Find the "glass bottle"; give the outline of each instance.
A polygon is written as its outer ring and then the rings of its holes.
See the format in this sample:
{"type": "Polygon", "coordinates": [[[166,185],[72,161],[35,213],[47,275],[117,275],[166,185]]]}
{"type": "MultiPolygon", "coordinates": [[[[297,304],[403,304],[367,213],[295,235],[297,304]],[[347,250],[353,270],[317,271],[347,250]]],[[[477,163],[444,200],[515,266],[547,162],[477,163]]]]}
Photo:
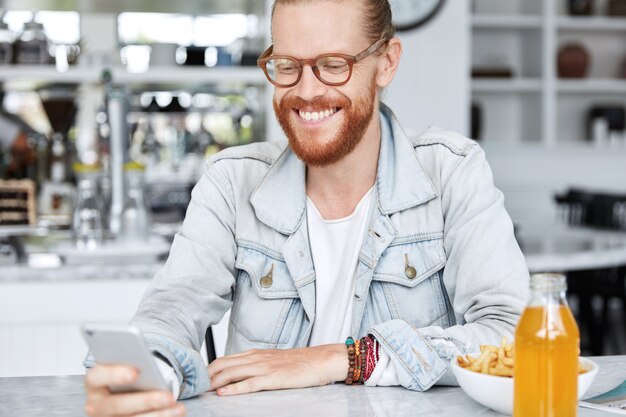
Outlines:
{"type": "Polygon", "coordinates": [[[92,250],[98,248],[103,244],[104,236],[104,230],[103,207],[98,188],[98,180],[100,173],[98,166],[89,166],[76,163],[75,168],[78,178],[77,197],[72,220],[72,229],[76,246],[81,249],[92,250]]]}
{"type": "Polygon", "coordinates": [[[33,20],[25,23],[23,31],[15,42],[16,55],[15,60],[17,64],[33,65],[49,63],[50,57],[48,49],[48,39],[45,33],[43,24],[33,20]]]}
{"type": "Polygon", "coordinates": [[[124,166],[127,192],[122,212],[121,225],[121,236],[124,241],[144,241],[148,240],[150,229],[151,217],[144,197],[143,188],[144,166],[135,162],[129,162],[124,166]]]}
{"type": "Polygon", "coordinates": [[[577,415],[577,389],[579,342],[579,331],[566,299],[566,280],[563,274],[532,274],[530,282],[530,300],[519,321],[515,335],[514,407],[513,417],[571,417],[577,415]]]}
{"type": "Polygon", "coordinates": [[[15,34],[10,30],[8,25],[5,21],[0,21],[0,64],[11,64],[13,61],[13,51],[15,38],[15,34]]]}

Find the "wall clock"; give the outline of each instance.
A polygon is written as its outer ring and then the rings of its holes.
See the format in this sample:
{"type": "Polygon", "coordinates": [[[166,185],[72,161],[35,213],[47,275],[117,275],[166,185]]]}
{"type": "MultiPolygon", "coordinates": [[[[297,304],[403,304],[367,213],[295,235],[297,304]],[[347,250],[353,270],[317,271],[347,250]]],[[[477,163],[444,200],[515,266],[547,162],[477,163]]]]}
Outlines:
{"type": "Polygon", "coordinates": [[[411,30],[419,27],[425,24],[435,17],[442,8],[446,0],[390,0],[394,26],[399,31],[411,30]]]}

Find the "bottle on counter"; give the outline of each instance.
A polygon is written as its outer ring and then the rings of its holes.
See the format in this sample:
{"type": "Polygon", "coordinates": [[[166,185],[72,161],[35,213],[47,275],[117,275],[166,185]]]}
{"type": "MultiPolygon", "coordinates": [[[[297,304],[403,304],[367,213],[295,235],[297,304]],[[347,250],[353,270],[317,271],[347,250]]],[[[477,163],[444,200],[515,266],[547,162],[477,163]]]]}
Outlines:
{"type": "Polygon", "coordinates": [[[34,21],[34,16],[32,21],[24,23],[24,29],[15,42],[15,60],[16,64],[33,65],[48,64],[50,61],[49,46],[49,42],[44,30],[43,24],[34,21]]]}
{"type": "Polygon", "coordinates": [[[13,54],[15,38],[15,34],[9,28],[8,24],[2,20],[0,20],[0,65],[4,65],[13,63],[13,54]]]}
{"type": "Polygon", "coordinates": [[[577,390],[579,341],[579,331],[566,299],[566,277],[561,274],[532,274],[530,282],[530,297],[529,302],[520,319],[515,334],[514,406],[513,417],[569,417],[577,415],[577,390]]]}
{"type": "Polygon", "coordinates": [[[121,236],[123,241],[144,241],[148,240],[150,232],[151,216],[145,198],[143,190],[144,180],[144,166],[136,162],[129,162],[124,165],[126,188],[127,192],[121,216],[121,236]]]}
{"type": "Polygon", "coordinates": [[[100,196],[98,181],[101,173],[99,165],[86,165],[77,163],[74,167],[78,179],[76,203],[73,211],[72,228],[75,245],[80,249],[93,250],[103,245],[104,237],[104,230],[103,205],[100,196]]]}

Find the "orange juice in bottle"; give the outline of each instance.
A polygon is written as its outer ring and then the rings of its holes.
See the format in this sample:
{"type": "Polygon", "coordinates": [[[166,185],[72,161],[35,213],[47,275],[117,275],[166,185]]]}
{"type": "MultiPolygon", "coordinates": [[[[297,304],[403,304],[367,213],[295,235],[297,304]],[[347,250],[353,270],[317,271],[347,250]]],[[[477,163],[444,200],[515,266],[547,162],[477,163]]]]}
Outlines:
{"type": "Polygon", "coordinates": [[[572,417],[577,415],[577,392],[579,337],[579,331],[575,320],[568,306],[565,295],[566,289],[566,280],[563,274],[532,274],[530,284],[530,300],[517,325],[515,336],[514,397],[514,417],[572,417]]]}

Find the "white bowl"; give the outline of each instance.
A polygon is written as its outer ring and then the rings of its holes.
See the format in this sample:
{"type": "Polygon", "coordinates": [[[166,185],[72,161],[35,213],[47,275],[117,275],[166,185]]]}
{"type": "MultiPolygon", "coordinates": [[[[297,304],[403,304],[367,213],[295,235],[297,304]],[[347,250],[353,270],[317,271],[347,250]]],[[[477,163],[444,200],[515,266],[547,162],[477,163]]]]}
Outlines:
{"type": "MultiPolygon", "coordinates": [[[[502,414],[512,414],[513,410],[513,397],[514,393],[513,384],[513,378],[487,375],[468,370],[460,367],[457,362],[455,357],[451,362],[452,370],[460,386],[469,397],[481,404],[502,414]]],[[[580,399],[590,387],[598,372],[599,368],[598,364],[586,358],[579,358],[583,367],[588,371],[578,376],[578,398],[580,399]]]]}

